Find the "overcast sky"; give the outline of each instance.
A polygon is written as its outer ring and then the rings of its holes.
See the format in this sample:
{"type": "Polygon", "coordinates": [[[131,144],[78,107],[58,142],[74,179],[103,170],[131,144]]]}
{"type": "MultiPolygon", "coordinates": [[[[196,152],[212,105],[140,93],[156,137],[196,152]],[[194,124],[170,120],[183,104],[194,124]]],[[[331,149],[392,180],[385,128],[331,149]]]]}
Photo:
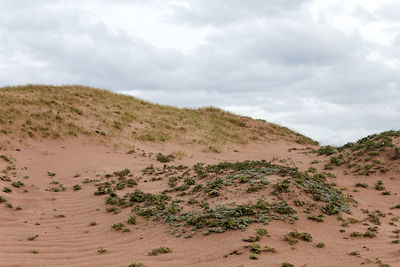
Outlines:
{"type": "Polygon", "coordinates": [[[268,0],[131,0],[64,1],[58,0],[1,0],[0,5],[0,86],[34,83],[57,84],[81,84],[126,93],[153,102],[183,107],[215,106],[237,113],[278,123],[296,130],[325,144],[339,145],[379,131],[399,128],[400,104],[400,1],[378,0],[268,0]]]}

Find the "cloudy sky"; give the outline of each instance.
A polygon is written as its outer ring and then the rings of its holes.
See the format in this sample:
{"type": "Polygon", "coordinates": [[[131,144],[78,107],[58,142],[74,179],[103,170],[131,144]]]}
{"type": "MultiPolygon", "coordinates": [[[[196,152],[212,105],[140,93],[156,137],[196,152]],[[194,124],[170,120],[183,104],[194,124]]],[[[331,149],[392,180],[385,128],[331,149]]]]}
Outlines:
{"type": "Polygon", "coordinates": [[[296,130],[325,144],[342,144],[375,132],[399,128],[400,103],[400,1],[380,0],[224,0],[99,0],[95,1],[27,0],[0,0],[0,86],[34,83],[57,84],[81,84],[125,93],[157,103],[186,107],[216,106],[237,113],[278,123],[296,130]]]}

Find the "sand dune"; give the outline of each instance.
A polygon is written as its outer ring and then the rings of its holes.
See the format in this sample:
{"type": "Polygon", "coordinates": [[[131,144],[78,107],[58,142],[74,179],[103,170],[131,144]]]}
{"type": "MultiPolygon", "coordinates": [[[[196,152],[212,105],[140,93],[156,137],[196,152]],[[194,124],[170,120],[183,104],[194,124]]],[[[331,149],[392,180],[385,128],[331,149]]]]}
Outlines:
{"type": "Polygon", "coordinates": [[[321,147],[314,144],[300,144],[285,137],[269,133],[248,143],[228,141],[216,151],[209,150],[210,144],[186,143],[175,140],[164,142],[153,142],[144,140],[128,141],[119,146],[114,146],[112,141],[99,143],[96,137],[84,135],[53,140],[38,138],[23,138],[8,134],[1,136],[0,185],[0,255],[0,266],[142,266],[194,266],[289,266],[289,262],[295,266],[400,266],[400,230],[399,226],[400,209],[392,208],[400,204],[399,161],[393,158],[398,142],[397,132],[368,139],[368,148],[365,142],[341,149],[321,147]],[[150,251],[162,247],[169,248],[171,252],[149,255],[150,251]],[[170,154],[176,158],[168,162],[161,162],[170,154]],[[373,146],[386,139],[385,145],[373,146]],[[307,233],[312,237],[312,241],[307,239],[307,233]],[[131,215],[135,220],[129,223],[131,215]]]}

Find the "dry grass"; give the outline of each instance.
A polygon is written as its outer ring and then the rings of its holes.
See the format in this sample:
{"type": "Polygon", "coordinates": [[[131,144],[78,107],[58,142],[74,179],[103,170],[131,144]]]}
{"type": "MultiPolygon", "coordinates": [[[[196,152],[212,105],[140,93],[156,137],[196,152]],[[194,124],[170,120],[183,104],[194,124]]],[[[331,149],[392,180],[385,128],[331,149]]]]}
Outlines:
{"type": "Polygon", "coordinates": [[[54,139],[71,137],[83,135],[99,138],[106,141],[116,138],[132,141],[136,140],[154,142],[176,141],[183,144],[192,143],[221,146],[229,142],[245,144],[249,142],[273,136],[304,144],[317,144],[309,138],[283,127],[260,120],[254,120],[248,117],[239,116],[213,107],[194,109],[182,109],[170,106],[165,106],[154,104],[128,96],[94,88],[77,86],[25,85],[27,86],[7,87],[0,88],[0,133],[14,139],[28,138],[39,139],[45,138],[54,139]]]}

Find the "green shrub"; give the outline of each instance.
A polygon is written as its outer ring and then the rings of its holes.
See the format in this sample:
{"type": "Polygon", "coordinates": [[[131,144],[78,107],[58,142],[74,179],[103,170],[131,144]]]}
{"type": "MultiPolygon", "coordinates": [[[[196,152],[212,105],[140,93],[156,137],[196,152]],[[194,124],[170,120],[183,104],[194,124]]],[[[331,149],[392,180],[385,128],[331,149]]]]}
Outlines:
{"type": "Polygon", "coordinates": [[[327,145],[329,146],[324,146],[322,147],[317,151],[319,155],[325,155],[330,156],[328,155],[334,154],[336,149],[334,147],[327,145]]]}
{"type": "Polygon", "coordinates": [[[2,191],[6,193],[9,193],[13,191],[9,188],[7,187],[4,187],[2,191]]]}
{"type": "Polygon", "coordinates": [[[165,163],[167,163],[174,160],[175,158],[176,157],[172,154],[164,155],[162,153],[158,153],[156,157],[157,161],[165,163]]]}
{"type": "Polygon", "coordinates": [[[153,249],[150,253],[149,251],[148,255],[156,256],[160,254],[170,253],[173,251],[168,247],[159,247],[161,248],[153,249]]]}
{"type": "Polygon", "coordinates": [[[127,222],[129,223],[127,224],[136,224],[136,216],[130,216],[127,222]]]}
{"type": "Polygon", "coordinates": [[[322,214],[317,216],[315,215],[309,215],[308,218],[309,220],[313,220],[319,222],[323,222],[324,220],[324,219],[322,214]]]}
{"type": "Polygon", "coordinates": [[[254,260],[258,260],[259,259],[259,255],[257,254],[250,254],[250,259],[254,260]]]}
{"type": "Polygon", "coordinates": [[[73,186],[73,190],[76,191],[81,190],[81,186],[77,184],[73,186]]]}

